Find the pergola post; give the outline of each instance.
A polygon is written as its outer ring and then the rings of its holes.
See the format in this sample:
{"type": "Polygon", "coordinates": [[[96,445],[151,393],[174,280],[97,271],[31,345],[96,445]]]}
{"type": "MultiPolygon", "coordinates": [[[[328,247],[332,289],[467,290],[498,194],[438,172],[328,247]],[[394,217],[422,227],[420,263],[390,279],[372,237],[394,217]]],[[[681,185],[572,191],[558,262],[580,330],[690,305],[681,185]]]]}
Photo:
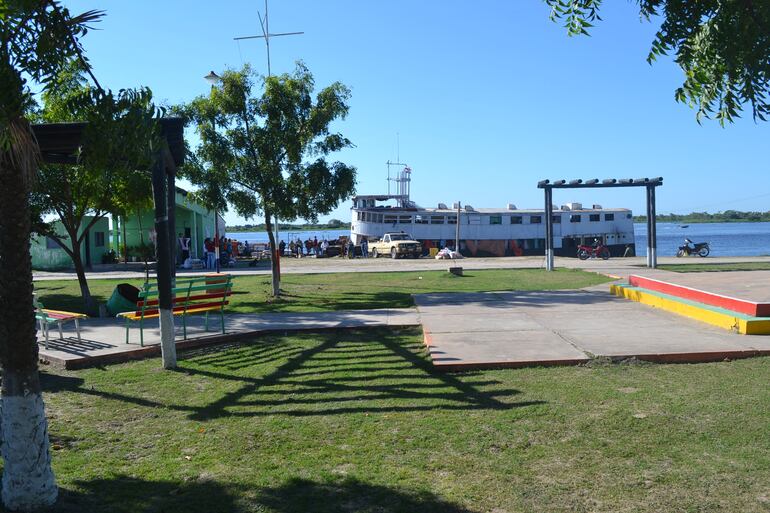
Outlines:
{"type": "Polygon", "coordinates": [[[167,369],[176,367],[176,350],[174,338],[174,327],[172,307],[172,294],[170,256],[170,247],[168,206],[167,181],[165,160],[163,154],[157,154],[152,169],[152,183],[155,217],[155,229],[157,236],[157,276],[159,296],[158,301],[161,338],[162,366],[167,369]]]}
{"type": "Polygon", "coordinates": [[[654,269],[657,268],[657,239],[656,216],[656,197],[655,186],[651,186],[647,189],[649,190],[650,206],[648,218],[649,226],[648,238],[649,252],[649,267],[654,269]]]}
{"type": "Polygon", "coordinates": [[[646,265],[649,269],[651,267],[651,263],[652,251],[651,244],[652,230],[651,226],[652,222],[651,194],[654,187],[650,186],[646,186],[646,227],[647,235],[646,258],[646,265]]]}
{"type": "Polygon", "coordinates": [[[545,195],[545,220],[546,224],[545,243],[546,269],[548,271],[554,271],[554,259],[553,236],[553,212],[552,191],[551,187],[546,186],[544,189],[545,195]]]}

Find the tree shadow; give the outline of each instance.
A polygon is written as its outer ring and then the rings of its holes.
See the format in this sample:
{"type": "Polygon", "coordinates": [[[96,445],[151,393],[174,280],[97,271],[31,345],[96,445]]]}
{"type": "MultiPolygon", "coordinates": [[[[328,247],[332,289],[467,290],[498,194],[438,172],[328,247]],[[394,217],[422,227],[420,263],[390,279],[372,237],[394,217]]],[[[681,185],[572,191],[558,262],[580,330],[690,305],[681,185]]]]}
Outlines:
{"type": "Polygon", "coordinates": [[[347,479],[339,483],[320,483],[304,479],[295,478],[278,487],[261,489],[257,501],[259,505],[274,513],[289,513],[304,512],[325,513],[350,512],[373,513],[471,513],[471,511],[457,504],[445,501],[428,491],[413,491],[371,484],[353,479],[347,479]]]}
{"type": "Polygon", "coordinates": [[[234,513],[259,511],[273,513],[327,513],[350,512],[373,513],[473,513],[473,511],[451,502],[445,501],[429,491],[405,489],[366,483],[355,479],[346,479],[335,482],[317,482],[305,479],[293,478],[275,487],[253,487],[218,482],[202,476],[195,480],[146,480],[118,474],[116,477],[73,482],[74,490],[62,488],[57,503],[50,511],[65,513],[87,512],[92,513],[151,513],[174,512],[197,513],[234,513]]]}
{"type": "Polygon", "coordinates": [[[398,334],[390,330],[370,330],[365,331],[318,333],[313,336],[321,341],[314,345],[268,349],[258,346],[255,350],[250,347],[214,358],[207,356],[189,359],[192,364],[177,369],[184,374],[240,383],[239,387],[190,414],[192,420],[202,421],[229,416],[245,416],[288,415],[297,417],[354,413],[476,410],[483,409],[502,410],[542,404],[542,400],[511,402],[512,397],[521,394],[520,390],[498,387],[498,381],[477,379],[475,374],[458,376],[437,371],[427,359],[416,352],[421,346],[404,344],[398,334]],[[262,358],[279,358],[282,362],[269,373],[259,377],[244,375],[243,370],[262,358]]]}

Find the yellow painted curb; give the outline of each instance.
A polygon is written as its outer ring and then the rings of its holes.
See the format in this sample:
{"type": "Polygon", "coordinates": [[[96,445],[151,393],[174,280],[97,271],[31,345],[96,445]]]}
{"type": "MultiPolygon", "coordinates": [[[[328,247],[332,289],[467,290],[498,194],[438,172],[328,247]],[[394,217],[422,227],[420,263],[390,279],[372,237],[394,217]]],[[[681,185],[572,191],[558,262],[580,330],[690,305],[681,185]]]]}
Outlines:
{"type": "Polygon", "coordinates": [[[667,298],[652,294],[639,289],[625,287],[621,285],[611,285],[610,290],[614,295],[684,316],[725,329],[737,332],[741,334],[770,334],[770,319],[746,319],[731,314],[726,311],[716,311],[707,307],[700,307],[696,305],[667,298]]]}

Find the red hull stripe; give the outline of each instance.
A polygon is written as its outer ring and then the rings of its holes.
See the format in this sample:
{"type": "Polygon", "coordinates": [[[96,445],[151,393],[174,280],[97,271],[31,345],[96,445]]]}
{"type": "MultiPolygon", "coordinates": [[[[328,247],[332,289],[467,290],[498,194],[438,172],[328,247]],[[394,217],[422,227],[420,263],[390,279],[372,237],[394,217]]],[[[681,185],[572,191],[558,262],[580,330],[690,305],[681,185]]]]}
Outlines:
{"type": "Polygon", "coordinates": [[[629,285],[663,293],[693,301],[756,317],[770,317],[770,303],[759,303],[704,291],[697,289],[640,276],[632,275],[629,279],[629,285]]]}

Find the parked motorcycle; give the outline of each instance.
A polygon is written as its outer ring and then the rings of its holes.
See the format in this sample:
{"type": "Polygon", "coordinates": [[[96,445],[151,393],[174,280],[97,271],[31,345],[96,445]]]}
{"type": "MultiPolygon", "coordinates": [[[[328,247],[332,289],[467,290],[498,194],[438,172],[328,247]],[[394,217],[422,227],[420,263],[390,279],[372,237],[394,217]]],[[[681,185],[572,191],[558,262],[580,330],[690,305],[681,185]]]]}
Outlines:
{"type": "Polygon", "coordinates": [[[599,257],[605,260],[610,259],[610,253],[609,249],[597,240],[593,245],[579,245],[577,255],[580,260],[585,260],[589,258],[595,258],[599,257]]]}
{"type": "Polygon", "coordinates": [[[677,257],[688,256],[692,256],[697,255],[701,257],[706,257],[709,255],[710,251],[709,243],[705,242],[697,243],[693,243],[690,239],[685,239],[685,245],[680,246],[676,254],[677,257]]]}

